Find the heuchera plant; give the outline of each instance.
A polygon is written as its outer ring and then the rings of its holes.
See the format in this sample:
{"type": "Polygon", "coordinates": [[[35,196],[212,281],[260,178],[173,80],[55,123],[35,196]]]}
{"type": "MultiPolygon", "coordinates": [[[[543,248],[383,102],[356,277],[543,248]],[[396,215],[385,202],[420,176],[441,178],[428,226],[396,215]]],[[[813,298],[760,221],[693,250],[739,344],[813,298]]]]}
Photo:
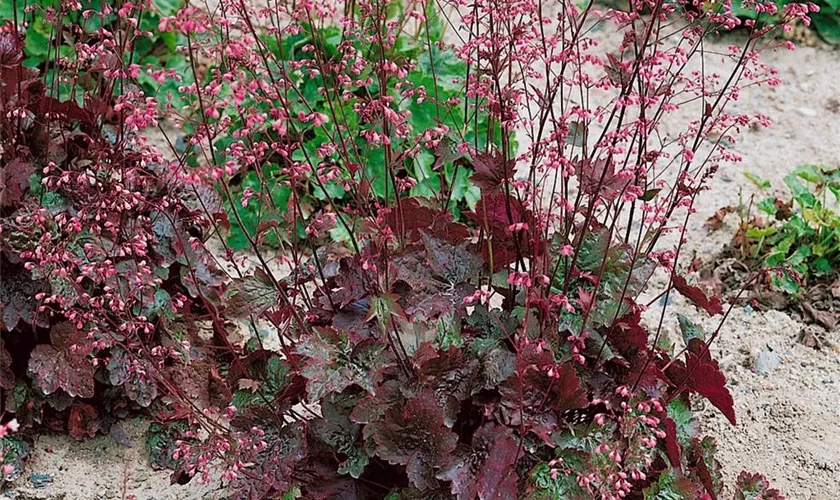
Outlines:
{"type": "MultiPolygon", "coordinates": [[[[155,418],[147,443],[153,465],[173,469],[174,482],[219,471],[232,498],[718,498],[724,490],[713,439],[701,436],[691,409],[699,394],[735,423],[733,401],[710,347],[722,329],[707,335],[693,327],[679,352],[659,346],[666,310],[647,316],[641,294],[681,295],[709,314],[725,317],[724,304],[684,278],[678,265],[693,204],[721,163],[740,159],[725,147],[743,127],[768,124],[765,117],[729,113],[729,105],[751,86],[778,84],[775,73],[756,58],[788,21],[807,16],[810,6],[789,3],[779,26],[749,20],[742,45],[708,51],[704,38],[739,25],[727,1],[710,11],[686,2],[633,1],[629,13],[560,1],[490,0],[475,2],[303,1],[256,7],[239,0],[204,9],[188,4],[170,16],[149,5],[118,4],[113,22],[74,43],[74,55],[57,58],[77,92],[61,100],[22,61],[24,38],[17,23],[7,25],[0,41],[3,110],[2,295],[3,346],[0,355],[5,407],[24,425],[46,424],[81,439],[103,431],[123,437],[116,418],[143,407],[155,418]],[[147,10],[161,15],[157,30],[174,35],[188,62],[188,74],[158,73],[164,81],[180,79],[178,106],[146,96],[139,80],[143,68],[132,58],[136,42],[151,35],[136,26],[147,10]],[[464,171],[480,197],[453,199],[463,178],[464,171]],[[288,39],[303,40],[294,57],[280,57],[288,39]],[[281,211],[272,195],[280,185],[289,194],[281,211]],[[249,176],[258,178],[259,190],[240,185],[249,176]],[[145,137],[154,129],[160,138],[156,149],[145,137]],[[410,77],[420,64],[431,79],[410,77]],[[243,252],[228,243],[235,231],[243,252]]],[[[778,498],[762,477],[745,474],[732,487],[737,498],[778,498]]],[[[64,19],[73,6],[62,3],[54,19],[64,19]]]]}
{"type": "MultiPolygon", "coordinates": [[[[202,305],[192,306],[190,297],[222,295],[224,279],[199,238],[208,223],[203,214],[223,211],[220,198],[211,188],[181,183],[159,153],[133,132],[157,124],[156,105],[127,81],[133,70],[123,69],[123,60],[131,60],[131,52],[121,53],[108,37],[96,43],[95,39],[108,33],[105,27],[86,38],[85,31],[68,31],[81,36],[71,57],[58,57],[49,63],[61,69],[61,85],[93,86],[74,100],[60,100],[45,86],[38,69],[24,66],[24,39],[14,25],[6,25],[0,36],[3,178],[0,200],[2,227],[0,302],[0,376],[4,411],[14,412],[21,425],[43,424],[79,439],[110,430],[130,408],[149,407],[164,390],[166,394],[199,395],[213,366],[197,346],[187,347],[184,329],[202,317],[202,305]],[[191,387],[181,379],[191,376],[197,387],[191,387]],[[163,374],[175,370],[180,374],[173,378],[163,374]]],[[[116,13],[107,9],[101,13],[89,11],[84,15],[108,18],[116,13]]],[[[139,38],[145,34],[123,27],[122,34],[139,38]]],[[[54,11],[51,20],[62,19],[63,11],[54,11]]]]}

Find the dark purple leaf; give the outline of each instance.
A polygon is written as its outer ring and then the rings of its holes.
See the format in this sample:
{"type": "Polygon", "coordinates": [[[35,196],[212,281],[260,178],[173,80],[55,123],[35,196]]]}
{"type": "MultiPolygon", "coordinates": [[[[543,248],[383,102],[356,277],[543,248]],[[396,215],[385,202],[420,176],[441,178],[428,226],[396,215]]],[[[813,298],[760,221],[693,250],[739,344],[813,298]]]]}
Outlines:
{"type": "Polygon", "coordinates": [[[511,436],[511,431],[506,427],[492,423],[486,423],[473,434],[472,447],[459,453],[437,474],[439,479],[452,481],[451,491],[460,500],[471,500],[477,497],[481,500],[503,500],[516,498],[518,477],[515,466],[520,444],[511,436]]]}
{"type": "Polygon", "coordinates": [[[11,390],[15,385],[15,375],[12,369],[12,365],[13,361],[11,355],[4,347],[2,341],[0,341],[0,388],[7,390],[11,390]]]}
{"type": "Polygon", "coordinates": [[[0,284],[0,326],[4,326],[6,330],[11,331],[22,321],[27,324],[39,326],[48,326],[43,314],[37,311],[39,304],[34,299],[35,295],[48,290],[45,282],[32,280],[31,275],[22,265],[9,263],[4,254],[0,251],[0,269],[3,275],[0,284]]]}
{"type": "Polygon", "coordinates": [[[478,186],[484,191],[492,191],[498,189],[504,184],[505,180],[511,179],[514,173],[515,161],[505,158],[503,154],[498,152],[484,152],[478,154],[473,162],[475,173],[469,178],[473,183],[478,186]]]}
{"type": "Polygon", "coordinates": [[[272,283],[256,276],[247,276],[241,279],[234,279],[228,290],[228,301],[226,312],[229,317],[238,318],[246,318],[250,316],[259,317],[267,310],[278,305],[280,294],[272,283]]]}
{"type": "Polygon", "coordinates": [[[459,148],[459,143],[448,136],[443,136],[436,147],[434,153],[435,161],[432,168],[436,170],[447,164],[462,158],[464,154],[459,148]]]}
{"type": "Polygon", "coordinates": [[[298,425],[290,425],[280,431],[267,434],[264,440],[268,442],[268,448],[259,454],[253,462],[256,462],[244,470],[231,483],[228,490],[231,495],[231,500],[259,500],[280,497],[279,493],[287,492],[293,485],[292,475],[299,464],[304,463],[308,453],[306,438],[303,429],[298,425]]]}
{"type": "Polygon", "coordinates": [[[616,199],[629,183],[631,179],[623,178],[615,174],[615,162],[606,158],[600,158],[593,161],[585,158],[580,160],[575,160],[575,171],[580,183],[581,191],[585,194],[592,196],[596,195],[601,200],[608,203],[616,199]]]}
{"type": "Polygon", "coordinates": [[[452,427],[460,407],[460,403],[469,397],[477,388],[479,364],[477,360],[468,358],[462,349],[451,348],[438,354],[438,356],[425,361],[420,368],[418,375],[420,381],[424,386],[432,389],[438,397],[441,407],[445,409],[445,422],[448,427],[452,427]]]}
{"type": "Polygon", "coordinates": [[[532,425],[529,430],[549,443],[548,435],[557,425],[560,416],[568,409],[587,407],[589,403],[584,389],[572,363],[555,364],[552,353],[545,351],[537,352],[532,350],[521,355],[517,363],[517,372],[506,380],[499,390],[502,397],[502,413],[507,425],[517,427],[524,423],[532,425]]]}
{"type": "Polygon", "coordinates": [[[23,45],[20,40],[15,31],[0,34],[0,68],[13,68],[22,62],[23,56],[23,45]]]}
{"type": "Polygon", "coordinates": [[[389,364],[389,357],[385,349],[386,345],[373,339],[365,340],[353,346],[346,334],[325,328],[318,330],[317,334],[305,335],[298,344],[296,352],[303,356],[303,367],[300,374],[306,379],[307,393],[310,401],[316,402],[331,392],[341,392],[352,385],[357,385],[373,395],[382,377],[381,373],[389,364]]]}
{"type": "Polygon", "coordinates": [[[42,393],[49,395],[60,388],[73,397],[91,398],[94,394],[94,367],[87,358],[85,341],[87,335],[77,330],[69,321],[54,326],[51,332],[52,344],[40,344],[32,351],[29,362],[29,369],[42,393]]]}
{"type": "Polygon", "coordinates": [[[723,314],[723,308],[720,299],[714,296],[710,298],[698,287],[690,285],[687,283],[684,277],[674,274],[673,279],[674,288],[682,295],[688,299],[699,308],[703,309],[711,315],[716,315],[723,314]]]}
{"type": "Polygon", "coordinates": [[[110,426],[109,434],[116,443],[124,447],[130,448],[134,446],[127,432],[121,424],[116,422],[110,426]]]}
{"type": "Polygon", "coordinates": [[[24,195],[28,189],[29,185],[28,178],[30,174],[34,172],[34,168],[27,162],[18,158],[7,163],[2,169],[2,173],[0,173],[0,206],[7,207],[13,206],[23,200],[24,195]]]}
{"type": "Polygon", "coordinates": [[[405,466],[410,483],[422,491],[436,488],[435,469],[443,465],[448,457],[456,448],[458,436],[446,427],[444,421],[444,411],[439,405],[437,396],[432,392],[427,391],[407,401],[405,405],[387,410],[382,420],[373,423],[368,426],[369,437],[373,440],[375,454],[392,464],[405,466]]]}
{"type": "Polygon", "coordinates": [[[124,386],[127,397],[142,407],[148,407],[158,395],[158,388],[156,382],[146,370],[138,370],[136,365],[134,370],[125,382],[124,386]]]}
{"type": "Polygon", "coordinates": [[[96,409],[89,405],[84,403],[77,402],[71,407],[68,422],[68,431],[71,436],[80,442],[86,438],[95,436],[99,428],[98,415],[96,409]]]}

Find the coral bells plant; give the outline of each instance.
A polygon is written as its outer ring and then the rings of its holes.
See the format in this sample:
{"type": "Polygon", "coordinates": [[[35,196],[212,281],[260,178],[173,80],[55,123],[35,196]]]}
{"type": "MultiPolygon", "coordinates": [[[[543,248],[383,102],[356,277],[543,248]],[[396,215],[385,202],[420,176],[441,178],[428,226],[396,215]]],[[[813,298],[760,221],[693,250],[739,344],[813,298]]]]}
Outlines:
{"type": "MultiPolygon", "coordinates": [[[[76,43],[77,60],[98,81],[67,101],[54,97],[35,73],[21,65],[22,37],[17,26],[8,26],[3,41],[3,267],[3,335],[4,405],[23,425],[48,424],[81,439],[102,431],[121,436],[116,418],[144,407],[155,420],[146,443],[153,466],[173,469],[173,481],[209,480],[217,469],[232,498],[606,498],[719,498],[724,487],[712,437],[702,437],[691,408],[701,396],[736,424],[733,401],[710,347],[719,334],[687,324],[681,350],[660,343],[670,295],[679,294],[710,315],[726,318],[724,302],[690,283],[678,265],[694,203],[720,166],[740,159],[726,148],[743,128],[768,124],[766,117],[730,113],[731,103],[753,86],[778,84],[774,71],[757,61],[760,50],[776,47],[775,35],[812,8],[789,3],[779,24],[749,20],[740,45],[710,50],[706,38],[740,25],[727,2],[707,11],[687,2],[633,1],[628,13],[562,1],[485,0],[474,2],[304,1],[260,5],[223,1],[209,9],[190,4],[160,18],[158,29],[176,40],[189,65],[185,74],[159,73],[163,81],[180,78],[177,99],[157,100],[143,92],[130,41],[149,36],[132,22],[155,5],[121,4],[115,24],[90,44],[76,43]],[[647,315],[642,294],[665,296],[660,314],[647,315]],[[154,127],[162,138],[155,149],[144,136],[154,127]]],[[[745,473],[730,488],[738,498],[777,498],[762,476],[745,473]]]]}
{"type": "MultiPolygon", "coordinates": [[[[98,19],[100,28],[90,33],[69,26],[66,35],[80,35],[73,52],[48,61],[56,77],[47,86],[40,70],[24,65],[26,38],[17,26],[8,23],[0,33],[2,188],[0,192],[0,271],[3,277],[0,286],[0,387],[3,391],[1,416],[12,411],[23,428],[42,425],[82,439],[98,433],[121,432],[117,419],[133,409],[149,407],[166,393],[192,402],[214,365],[201,359],[201,346],[190,346],[185,333],[222,294],[224,279],[200,239],[208,224],[205,214],[216,211],[223,216],[220,199],[211,188],[181,178],[160,153],[134,132],[157,124],[157,110],[133,82],[136,67],[123,65],[132,58],[131,46],[146,34],[135,29],[129,10],[85,11],[84,19],[98,19]],[[123,48],[115,47],[112,29],[125,38],[123,48]],[[69,85],[73,99],[61,99],[69,85]]],[[[75,5],[68,3],[47,13],[48,19],[59,20],[75,5]]]]}

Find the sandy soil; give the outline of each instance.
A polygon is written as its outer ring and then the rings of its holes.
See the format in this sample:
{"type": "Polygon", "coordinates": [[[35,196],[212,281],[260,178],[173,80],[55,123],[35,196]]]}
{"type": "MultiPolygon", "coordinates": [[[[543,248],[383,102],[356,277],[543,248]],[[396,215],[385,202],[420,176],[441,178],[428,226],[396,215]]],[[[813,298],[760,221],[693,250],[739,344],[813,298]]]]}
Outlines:
{"type": "MultiPolygon", "coordinates": [[[[742,469],[762,472],[791,500],[840,498],[840,353],[830,348],[812,349],[797,342],[803,325],[781,312],[749,312],[740,308],[732,313],[714,350],[728,378],[736,404],[739,426],[733,427],[710,405],[703,412],[705,430],[719,438],[719,455],[729,484],[742,469]],[[760,354],[778,358],[780,365],[762,374],[755,371],[755,361],[760,354]]],[[[745,158],[744,163],[723,168],[710,189],[699,201],[698,212],[690,227],[688,253],[708,259],[723,248],[735,229],[730,225],[711,234],[701,224],[720,206],[737,203],[739,189],[748,195],[756,189],[743,175],[743,171],[755,172],[780,187],[782,177],[800,163],[840,164],[840,50],[821,46],[765,54],[765,61],[778,68],[785,83],[780,87],[758,89],[745,94],[738,106],[745,111],[767,113],[774,123],[773,128],[747,132],[735,149],[745,158]]],[[[137,500],[221,498],[214,485],[169,486],[168,473],[151,471],[147,468],[144,447],[145,422],[133,421],[125,425],[135,445],[131,449],[118,446],[106,435],[80,444],[67,437],[43,436],[37,444],[26,475],[17,482],[14,489],[5,493],[5,498],[53,500],[92,500],[133,497],[137,500]],[[38,489],[28,480],[29,474],[50,474],[54,479],[51,485],[38,489]]],[[[716,320],[703,317],[677,297],[666,328],[673,338],[677,335],[675,313],[683,313],[702,322],[707,328],[714,328],[716,320]]],[[[828,339],[838,344],[838,331],[827,333],[828,339]]]]}
{"type": "Polygon", "coordinates": [[[188,486],[170,485],[169,473],[165,471],[154,471],[149,466],[145,442],[149,422],[142,419],[133,419],[122,423],[133,446],[127,447],[119,445],[109,436],[99,436],[80,443],[67,436],[42,436],[37,443],[24,475],[14,483],[14,488],[1,495],[0,499],[33,500],[194,500],[200,499],[219,500],[225,498],[219,484],[200,484],[195,478],[188,486]],[[51,484],[37,483],[40,475],[47,475],[52,478],[51,484]]]}
{"type": "MultiPolygon", "coordinates": [[[[704,412],[706,430],[719,438],[720,458],[730,484],[741,469],[764,472],[789,500],[834,499],[840,497],[840,356],[835,349],[810,349],[797,341],[804,326],[778,310],[759,314],[740,309],[733,312],[715,348],[735,399],[739,425],[733,428],[713,407],[704,412]],[[777,368],[765,374],[755,373],[755,361],[760,352],[771,352],[782,361],[777,368]]],[[[779,70],[785,82],[781,87],[760,89],[745,96],[739,104],[747,112],[759,111],[771,116],[773,128],[747,132],[735,149],[746,159],[743,163],[722,169],[708,193],[699,200],[698,213],[689,232],[689,249],[706,258],[718,251],[733,235],[734,227],[730,226],[711,234],[701,224],[720,206],[737,202],[739,189],[747,196],[757,190],[742,172],[754,172],[770,180],[775,187],[783,186],[781,179],[797,165],[813,162],[840,167],[840,49],[817,47],[765,54],[764,59],[779,70]]],[[[828,340],[837,343],[839,331],[827,332],[828,340]]]]}

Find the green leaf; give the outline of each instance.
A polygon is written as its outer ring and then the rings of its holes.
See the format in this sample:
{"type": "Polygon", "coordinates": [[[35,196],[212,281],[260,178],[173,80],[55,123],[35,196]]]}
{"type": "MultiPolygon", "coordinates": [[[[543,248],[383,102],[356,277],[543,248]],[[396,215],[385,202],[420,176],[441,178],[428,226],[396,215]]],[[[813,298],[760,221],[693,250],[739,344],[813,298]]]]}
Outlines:
{"type": "Polygon", "coordinates": [[[702,341],[705,341],[706,335],[702,328],[694,324],[690,319],[683,315],[678,314],[678,320],[682,335],[685,345],[688,345],[690,340],[697,338],[702,341]]]}
{"type": "Polygon", "coordinates": [[[190,428],[185,420],[178,420],[162,424],[156,422],[151,424],[147,433],[146,448],[149,455],[149,461],[151,466],[156,469],[169,469],[176,470],[183,462],[182,460],[173,458],[173,454],[178,447],[175,442],[180,439],[184,439],[184,434],[190,428]]]}
{"type": "Polygon", "coordinates": [[[748,179],[760,189],[767,189],[771,187],[771,183],[768,180],[764,179],[757,175],[749,172],[744,172],[745,177],[748,179]]]}
{"type": "Polygon", "coordinates": [[[650,201],[656,197],[659,193],[661,190],[661,188],[655,188],[657,189],[652,189],[645,191],[643,195],[639,198],[640,200],[645,202],[650,201]]]}
{"type": "Polygon", "coordinates": [[[183,4],[183,0],[152,0],[153,5],[165,16],[171,16],[176,14],[183,4]]]}
{"type": "Polygon", "coordinates": [[[669,402],[667,409],[669,417],[675,422],[677,431],[677,440],[684,448],[689,446],[700,433],[700,426],[699,422],[694,416],[692,412],[683,398],[679,397],[669,402]]]}
{"type": "Polygon", "coordinates": [[[813,206],[817,201],[808,188],[802,183],[797,175],[793,174],[788,174],[784,179],[785,183],[792,192],[794,197],[803,208],[813,206]]]}
{"type": "Polygon", "coordinates": [[[800,291],[801,288],[797,281],[792,277],[789,271],[785,270],[780,277],[774,275],[771,279],[771,283],[774,289],[780,290],[791,295],[797,295],[800,291]]]}
{"type": "Polygon", "coordinates": [[[29,458],[29,446],[20,435],[9,435],[0,439],[0,464],[11,467],[11,472],[5,475],[0,474],[0,487],[7,481],[10,482],[15,480],[23,474],[26,460],[29,458]]]}
{"type": "MultiPolygon", "coordinates": [[[[821,12],[825,14],[840,14],[840,0],[822,0],[822,2],[826,4],[829,8],[821,8],[821,12]]],[[[818,4],[819,6],[819,1],[818,4]]]]}
{"type": "Polygon", "coordinates": [[[540,463],[531,470],[529,481],[533,486],[535,490],[529,498],[533,500],[552,500],[572,498],[589,498],[588,492],[578,484],[577,478],[588,473],[588,463],[585,453],[569,450],[558,450],[557,457],[563,459],[563,465],[570,468],[572,473],[561,473],[552,478],[552,468],[546,463],[540,463]]]}
{"type": "MultiPolygon", "coordinates": [[[[757,19],[758,15],[754,9],[744,8],[743,5],[743,0],[732,0],[732,11],[737,17],[747,19],[757,19]]],[[[713,3],[711,8],[718,8],[719,4],[713,3]]]]}
{"type": "Polygon", "coordinates": [[[766,198],[755,205],[761,211],[771,216],[775,216],[778,211],[775,198],[766,198]]]}
{"type": "Polygon", "coordinates": [[[765,238],[777,232],[777,228],[771,226],[763,228],[753,227],[747,230],[745,234],[747,238],[757,238],[755,239],[765,238]]]}
{"type": "Polygon", "coordinates": [[[660,474],[658,482],[645,489],[644,494],[644,500],[695,500],[700,497],[704,491],[703,487],[686,478],[678,471],[668,468],[660,474]]]}
{"type": "Polygon", "coordinates": [[[810,267],[814,274],[821,275],[828,275],[834,272],[834,268],[833,267],[828,259],[824,257],[820,257],[812,262],[810,267]]]}
{"type": "Polygon", "coordinates": [[[569,132],[566,138],[566,143],[576,147],[583,147],[585,140],[586,126],[580,122],[574,121],[569,124],[569,132]]]}
{"type": "Polygon", "coordinates": [[[804,164],[799,166],[794,170],[794,174],[806,181],[810,183],[817,184],[824,182],[826,180],[823,174],[823,167],[818,165],[808,164],[804,164]]]}

